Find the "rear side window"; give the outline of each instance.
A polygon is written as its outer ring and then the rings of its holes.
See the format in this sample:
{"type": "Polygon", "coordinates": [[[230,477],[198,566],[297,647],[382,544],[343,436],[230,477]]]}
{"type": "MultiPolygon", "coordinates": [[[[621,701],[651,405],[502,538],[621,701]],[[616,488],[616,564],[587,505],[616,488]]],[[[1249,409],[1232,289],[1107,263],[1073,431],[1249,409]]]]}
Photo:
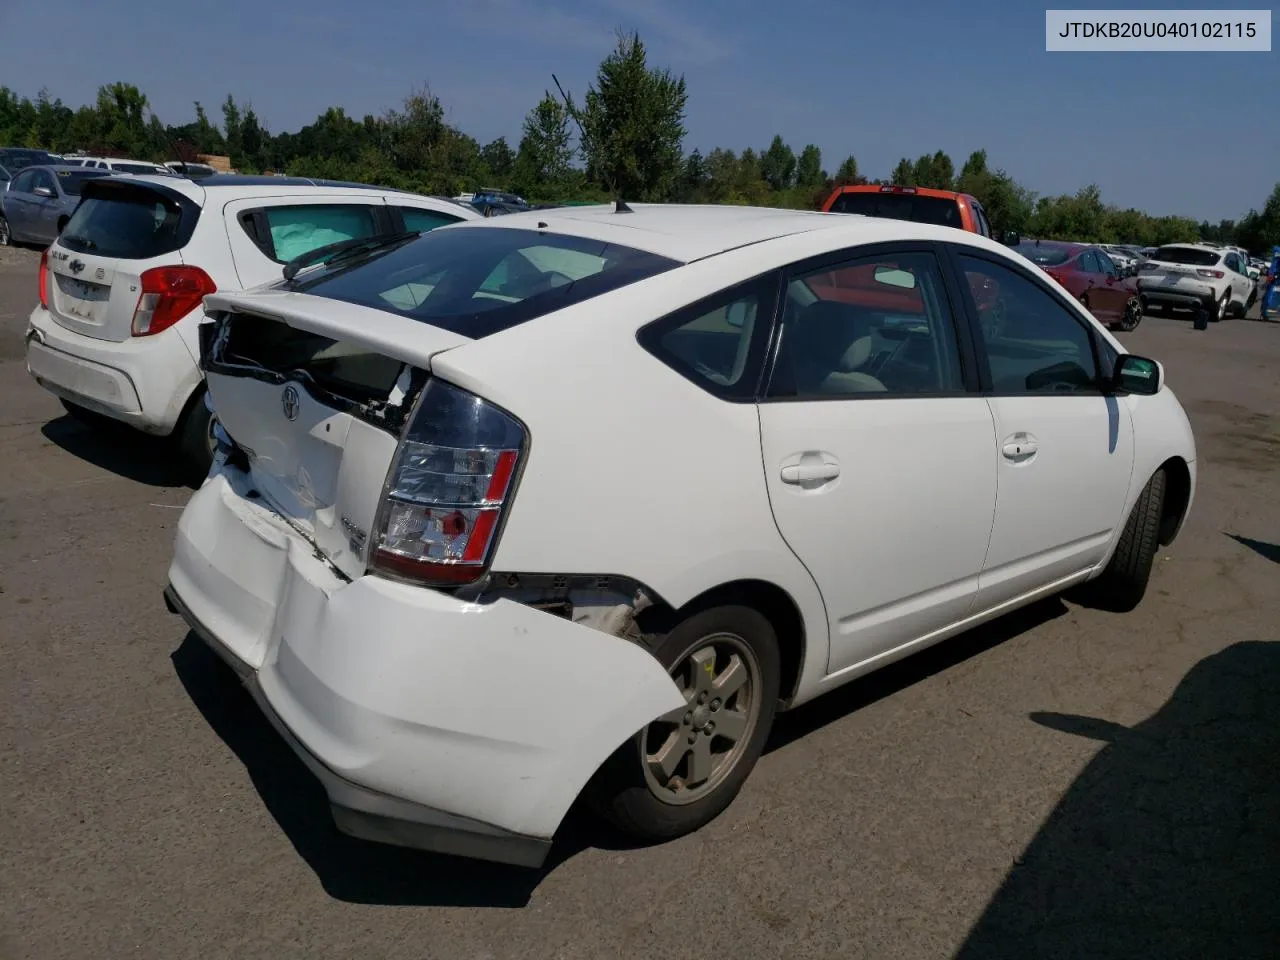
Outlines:
{"type": "Polygon", "coordinates": [[[264,211],[275,260],[286,262],[320,247],[339,242],[370,237],[378,233],[378,225],[373,207],[369,205],[316,204],[269,207],[264,211]]]}
{"type": "Polygon", "coordinates": [[[956,200],[910,194],[901,194],[870,192],[843,193],[835,199],[830,212],[844,213],[911,221],[956,228],[964,228],[956,200]]]}
{"type": "Polygon", "coordinates": [[[540,231],[479,227],[429,232],[405,242],[309,272],[286,284],[287,288],[396,313],[471,338],[484,337],[675,267],[678,262],[621,245],[540,231]]]}
{"type": "Polygon", "coordinates": [[[461,218],[448,215],[437,211],[408,207],[401,207],[397,209],[402,217],[405,230],[411,232],[424,232],[453,223],[459,222],[461,218]]]}
{"type": "Polygon", "coordinates": [[[1150,259],[1164,262],[1198,266],[1216,266],[1221,256],[1218,252],[1188,247],[1166,246],[1157,249],[1150,259]]]}
{"type": "Polygon", "coordinates": [[[149,190],[114,190],[84,196],[59,239],[59,244],[69,249],[101,256],[128,259],[148,259],[176,251],[188,241],[198,213],[198,207],[186,212],[176,200],[149,190]]]}
{"type": "Polygon", "coordinates": [[[115,171],[132,174],[155,174],[158,172],[155,166],[147,164],[113,162],[109,167],[115,171]]]}

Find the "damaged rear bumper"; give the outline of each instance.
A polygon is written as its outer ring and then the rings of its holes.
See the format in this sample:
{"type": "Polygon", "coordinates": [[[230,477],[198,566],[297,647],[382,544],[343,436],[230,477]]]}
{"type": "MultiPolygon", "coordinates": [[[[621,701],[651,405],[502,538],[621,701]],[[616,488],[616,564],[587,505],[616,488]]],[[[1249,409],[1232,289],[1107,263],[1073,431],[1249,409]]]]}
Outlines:
{"type": "Polygon", "coordinates": [[[245,496],[248,478],[233,467],[218,467],[189,503],[180,520],[166,601],[240,675],[260,708],[325,788],[339,829],[366,839],[527,866],[541,865],[560,821],[596,769],[622,743],[650,720],[684,703],[675,685],[649,653],[626,641],[508,600],[473,604],[433,590],[368,576],[349,581],[339,576],[308,542],[260,500],[245,496]]]}

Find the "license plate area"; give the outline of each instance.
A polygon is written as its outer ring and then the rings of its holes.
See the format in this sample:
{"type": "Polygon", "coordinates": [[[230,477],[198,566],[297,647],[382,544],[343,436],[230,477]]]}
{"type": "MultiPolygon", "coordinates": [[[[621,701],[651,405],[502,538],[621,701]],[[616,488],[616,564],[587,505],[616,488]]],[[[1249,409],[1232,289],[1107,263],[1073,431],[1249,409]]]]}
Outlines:
{"type": "Polygon", "coordinates": [[[79,319],[92,321],[96,319],[100,305],[109,302],[111,287],[59,274],[54,274],[56,281],[57,306],[64,314],[79,319]]]}

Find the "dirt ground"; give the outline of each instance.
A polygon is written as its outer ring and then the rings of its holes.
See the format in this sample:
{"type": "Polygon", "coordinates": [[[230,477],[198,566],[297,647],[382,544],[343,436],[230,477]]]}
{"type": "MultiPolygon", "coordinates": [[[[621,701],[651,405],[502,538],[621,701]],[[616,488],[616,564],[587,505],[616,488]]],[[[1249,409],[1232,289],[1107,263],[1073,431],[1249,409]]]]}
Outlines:
{"type": "Polygon", "coordinates": [[[0,958],[454,958],[458,959],[734,956],[738,958],[1274,958],[1280,939],[1280,394],[1280,325],[1235,319],[1198,333],[1185,318],[1149,318],[1126,339],[1134,351],[1161,359],[1197,430],[1200,478],[1194,511],[1179,541],[1159,555],[1149,596],[1137,611],[1122,617],[1051,600],[940,646],[785,716],[745,791],[725,815],[695,836],[650,849],[626,849],[581,817],[571,816],[544,871],[528,872],[371,845],[335,833],[319,787],[258,714],[233,677],[165,608],[161,598],[176,520],[189,493],[162,442],[79,427],[24,372],[22,334],[35,294],[36,253],[0,250],[0,792],[0,958]]]}

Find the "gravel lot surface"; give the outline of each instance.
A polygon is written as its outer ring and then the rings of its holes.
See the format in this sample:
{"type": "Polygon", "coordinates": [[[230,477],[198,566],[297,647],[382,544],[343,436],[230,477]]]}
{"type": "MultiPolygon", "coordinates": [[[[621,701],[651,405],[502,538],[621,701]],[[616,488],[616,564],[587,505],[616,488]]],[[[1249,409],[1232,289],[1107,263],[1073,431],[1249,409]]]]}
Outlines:
{"type": "Polygon", "coordinates": [[[0,774],[0,958],[67,958],[599,958],[1107,958],[1275,957],[1280,940],[1280,394],[1280,325],[1234,319],[1197,334],[1186,319],[1149,318],[1127,339],[1134,350],[1161,359],[1197,430],[1201,479],[1193,514],[1179,541],[1159,555],[1148,600],[1133,614],[1116,616],[1053,600],[945,644],[786,716],[740,799],[700,834],[653,849],[627,849],[580,817],[570,817],[546,870],[534,873],[363,844],[333,831],[322,791],[269,728],[225,668],[165,610],[161,597],[175,524],[189,493],[163,442],[78,426],[24,372],[22,334],[35,294],[36,252],[0,250],[0,774]]]}

